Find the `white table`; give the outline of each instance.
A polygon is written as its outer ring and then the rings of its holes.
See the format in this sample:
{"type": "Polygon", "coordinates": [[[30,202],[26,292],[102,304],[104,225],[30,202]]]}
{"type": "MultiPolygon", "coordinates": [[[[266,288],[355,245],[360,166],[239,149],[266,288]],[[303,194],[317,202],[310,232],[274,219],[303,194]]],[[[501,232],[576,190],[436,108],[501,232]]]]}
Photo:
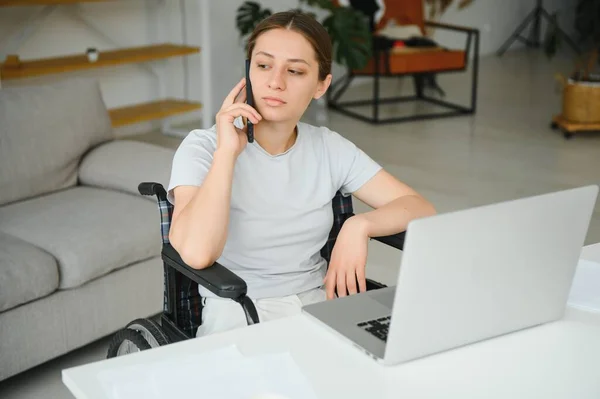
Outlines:
{"type": "MultiPolygon", "coordinates": [[[[600,317],[596,314],[583,311],[568,307],[566,311],[565,317],[570,320],[574,320],[583,322],[590,325],[595,325],[600,326],[600,317]]],[[[580,258],[600,263],[600,243],[596,243],[591,245],[585,246],[582,250],[580,258]]],[[[597,397],[600,398],[600,395],[597,397]]]]}
{"type": "Polygon", "coordinates": [[[584,259],[592,261],[600,262],[600,243],[590,245],[586,246],[582,249],[581,256],[581,258],[584,259]]]}
{"type": "MultiPolygon", "coordinates": [[[[235,344],[245,356],[289,351],[320,398],[488,398],[537,398],[550,399],[559,398],[600,399],[600,315],[570,310],[562,320],[389,368],[382,367],[361,352],[322,328],[303,315],[296,316],[211,336],[186,341],[151,350],[64,370],[63,381],[77,399],[103,399],[101,385],[96,377],[100,371],[119,365],[137,365],[162,359],[213,350],[235,344]]],[[[585,249],[581,257],[600,262],[600,243],[585,249]]]]}

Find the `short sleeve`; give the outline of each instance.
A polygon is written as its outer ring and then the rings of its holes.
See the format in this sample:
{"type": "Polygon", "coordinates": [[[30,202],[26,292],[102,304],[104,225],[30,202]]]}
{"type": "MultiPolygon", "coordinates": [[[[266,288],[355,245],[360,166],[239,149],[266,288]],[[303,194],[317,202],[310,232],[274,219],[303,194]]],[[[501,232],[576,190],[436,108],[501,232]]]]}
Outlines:
{"type": "Polygon", "coordinates": [[[333,178],[342,194],[347,196],[358,190],[378,172],[383,168],[380,165],[352,142],[335,132],[329,131],[326,138],[328,149],[330,155],[333,178]]]}
{"type": "Polygon", "coordinates": [[[167,197],[170,203],[174,204],[174,199],[173,190],[179,186],[200,186],[203,182],[211,166],[216,146],[216,134],[214,127],[210,129],[194,130],[189,133],[179,146],[174,156],[172,166],[169,184],[167,191],[167,197]]]}

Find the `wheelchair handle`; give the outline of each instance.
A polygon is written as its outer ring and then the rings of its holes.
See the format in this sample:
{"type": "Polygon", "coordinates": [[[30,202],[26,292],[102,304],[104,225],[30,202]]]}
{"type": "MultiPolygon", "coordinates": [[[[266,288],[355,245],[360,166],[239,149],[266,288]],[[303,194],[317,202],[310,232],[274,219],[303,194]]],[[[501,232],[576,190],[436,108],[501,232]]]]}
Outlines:
{"type": "Polygon", "coordinates": [[[138,191],[143,195],[150,196],[155,195],[161,200],[166,200],[167,196],[166,190],[164,188],[160,183],[154,182],[143,182],[138,185],[138,191]]]}

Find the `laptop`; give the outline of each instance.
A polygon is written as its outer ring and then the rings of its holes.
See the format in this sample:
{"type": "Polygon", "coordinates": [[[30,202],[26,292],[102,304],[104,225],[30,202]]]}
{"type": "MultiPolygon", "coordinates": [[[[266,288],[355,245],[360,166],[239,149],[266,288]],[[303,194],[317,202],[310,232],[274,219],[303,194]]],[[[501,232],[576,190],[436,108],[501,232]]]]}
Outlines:
{"type": "Polygon", "coordinates": [[[305,306],[303,312],[383,365],[395,365],[559,319],[563,317],[575,270],[588,229],[598,193],[598,186],[593,185],[432,216],[415,220],[409,223],[396,285],[305,306]]]}

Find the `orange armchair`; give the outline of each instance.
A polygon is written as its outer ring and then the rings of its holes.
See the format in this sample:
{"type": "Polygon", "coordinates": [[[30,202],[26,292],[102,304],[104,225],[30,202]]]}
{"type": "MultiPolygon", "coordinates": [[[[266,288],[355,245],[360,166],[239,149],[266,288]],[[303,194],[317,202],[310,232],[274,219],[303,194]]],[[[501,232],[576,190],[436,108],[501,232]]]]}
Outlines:
{"type": "Polygon", "coordinates": [[[362,70],[349,70],[344,76],[333,83],[327,93],[327,101],[329,108],[360,120],[374,124],[389,123],[472,114],[476,112],[479,51],[479,30],[428,21],[424,19],[424,6],[422,0],[384,0],[385,6],[382,18],[376,23],[372,15],[370,22],[376,36],[391,20],[400,25],[417,25],[424,34],[426,26],[447,30],[457,31],[466,35],[465,49],[448,49],[441,47],[406,47],[383,49],[373,46],[373,57],[362,70]],[[471,52],[472,54],[470,104],[466,106],[452,103],[426,95],[424,88],[427,78],[435,74],[454,72],[467,72],[471,52]],[[380,105],[410,101],[423,101],[445,108],[445,111],[414,115],[384,118],[380,117],[380,105]],[[380,92],[381,79],[387,77],[401,77],[411,75],[414,79],[415,94],[411,96],[400,96],[381,99],[380,92]],[[345,93],[353,79],[366,76],[373,78],[373,91],[372,98],[352,101],[340,101],[341,96],[345,93]],[[350,108],[367,106],[372,107],[372,116],[369,117],[350,108]]]}

